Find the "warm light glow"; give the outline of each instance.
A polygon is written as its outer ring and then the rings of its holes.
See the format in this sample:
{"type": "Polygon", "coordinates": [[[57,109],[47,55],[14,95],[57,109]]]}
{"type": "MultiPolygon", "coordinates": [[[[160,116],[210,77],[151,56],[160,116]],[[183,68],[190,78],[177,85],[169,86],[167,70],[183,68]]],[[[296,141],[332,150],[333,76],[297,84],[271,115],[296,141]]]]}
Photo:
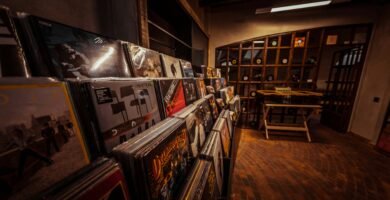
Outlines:
{"type": "Polygon", "coordinates": [[[101,64],[105,62],[113,53],[114,52],[114,48],[113,47],[109,47],[107,52],[95,62],[91,69],[91,71],[93,71],[99,68],[101,64]]]}
{"type": "Polygon", "coordinates": [[[300,9],[313,7],[329,5],[332,1],[330,0],[326,1],[324,1],[309,3],[301,4],[286,6],[281,7],[271,8],[271,13],[274,12],[278,12],[290,10],[300,9]]]}

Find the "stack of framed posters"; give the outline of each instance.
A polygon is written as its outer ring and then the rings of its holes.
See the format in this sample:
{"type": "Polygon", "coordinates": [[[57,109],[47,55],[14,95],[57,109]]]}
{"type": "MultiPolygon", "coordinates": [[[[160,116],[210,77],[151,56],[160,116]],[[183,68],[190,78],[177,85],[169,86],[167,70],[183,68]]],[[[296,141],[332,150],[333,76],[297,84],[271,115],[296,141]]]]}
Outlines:
{"type": "Polygon", "coordinates": [[[180,66],[180,62],[177,58],[163,54],[161,54],[162,60],[163,65],[166,77],[171,78],[183,78],[183,74],[180,66]]]}
{"type": "Polygon", "coordinates": [[[224,155],[224,157],[229,157],[230,155],[231,138],[230,137],[229,128],[226,119],[222,118],[218,118],[218,119],[214,125],[213,130],[213,131],[218,132],[221,138],[224,155]]]}
{"type": "Polygon", "coordinates": [[[72,182],[59,188],[61,189],[54,190],[54,192],[44,195],[43,199],[74,199],[78,200],[91,199],[105,199],[126,200],[130,200],[128,189],[125,179],[120,168],[117,163],[107,159],[103,159],[103,161],[99,161],[99,163],[95,163],[86,169],[85,172],[77,176],[72,182]]]}
{"type": "Polygon", "coordinates": [[[174,117],[185,120],[188,133],[189,133],[189,139],[191,154],[194,158],[198,156],[199,152],[203,146],[204,143],[206,138],[204,123],[203,119],[203,115],[200,115],[199,108],[194,105],[190,105],[178,112],[178,113],[174,114],[174,117]]]}
{"type": "Polygon", "coordinates": [[[206,96],[207,94],[206,86],[204,80],[201,78],[197,78],[196,81],[197,89],[199,98],[202,98],[206,96]]]}
{"type": "Polygon", "coordinates": [[[156,80],[158,95],[159,93],[159,103],[161,110],[162,117],[169,117],[171,116],[182,109],[186,106],[186,104],[183,86],[183,80],[177,79],[159,79],[161,80],[156,80]]]}
{"type": "Polygon", "coordinates": [[[158,52],[145,48],[136,45],[131,43],[128,43],[124,44],[125,51],[128,53],[134,77],[145,77],[154,78],[163,77],[163,72],[160,58],[160,54],[158,52]]]}
{"type": "Polygon", "coordinates": [[[180,64],[183,71],[183,72],[184,77],[189,77],[193,78],[194,76],[194,72],[192,66],[192,64],[188,61],[180,59],[180,64]]]}
{"type": "Polygon", "coordinates": [[[192,103],[198,99],[197,91],[196,86],[196,80],[194,79],[183,79],[183,87],[185,96],[186,104],[187,105],[191,104],[192,103]]]}
{"type": "Polygon", "coordinates": [[[220,195],[217,182],[217,179],[214,166],[212,161],[202,160],[197,160],[190,174],[179,198],[181,200],[204,200],[219,199],[220,195]]]}
{"type": "Polygon", "coordinates": [[[78,78],[115,77],[131,77],[130,69],[127,64],[121,42],[119,40],[115,40],[93,33],[44,19],[19,13],[19,17],[24,28],[26,45],[28,47],[29,63],[32,70],[32,74],[36,76],[55,76],[61,79],[68,78],[78,78]]]}
{"type": "Polygon", "coordinates": [[[0,167],[2,171],[0,178],[1,186],[0,191],[1,199],[30,199],[38,196],[44,190],[84,167],[90,162],[88,151],[78,125],[70,99],[67,92],[66,87],[63,83],[40,79],[3,78],[0,81],[0,155],[0,167]]]}
{"type": "Polygon", "coordinates": [[[217,132],[212,131],[207,139],[203,148],[201,152],[201,158],[209,161],[213,162],[214,170],[215,170],[216,180],[218,187],[219,192],[222,193],[222,188],[224,180],[224,170],[223,153],[221,141],[219,133],[217,132]]]}
{"type": "Polygon", "coordinates": [[[173,122],[161,126],[152,132],[147,131],[120,145],[114,149],[114,155],[121,163],[123,167],[125,175],[128,181],[130,192],[133,198],[131,199],[177,199],[191,166],[189,161],[190,157],[187,128],[184,121],[176,118],[169,118],[173,122]]]}
{"type": "Polygon", "coordinates": [[[219,115],[218,106],[217,108],[216,100],[214,96],[215,95],[210,94],[206,96],[205,97],[206,101],[207,100],[211,110],[212,116],[214,121],[216,121],[219,115]]]}
{"type": "Polygon", "coordinates": [[[234,88],[233,86],[230,86],[226,87],[220,90],[220,95],[226,105],[227,104],[234,98],[234,88]]]}
{"type": "Polygon", "coordinates": [[[111,152],[112,148],[123,142],[124,142],[154,125],[161,120],[155,89],[154,82],[150,80],[114,80],[110,81],[106,80],[97,80],[86,83],[91,93],[90,95],[96,116],[99,129],[98,133],[103,143],[104,148],[107,153],[111,152]]]}
{"type": "Polygon", "coordinates": [[[29,71],[27,67],[25,56],[24,52],[21,45],[19,37],[12,19],[11,20],[10,12],[8,8],[0,5],[0,25],[1,29],[0,44],[0,77],[8,77],[12,76],[29,77],[29,71]]]}

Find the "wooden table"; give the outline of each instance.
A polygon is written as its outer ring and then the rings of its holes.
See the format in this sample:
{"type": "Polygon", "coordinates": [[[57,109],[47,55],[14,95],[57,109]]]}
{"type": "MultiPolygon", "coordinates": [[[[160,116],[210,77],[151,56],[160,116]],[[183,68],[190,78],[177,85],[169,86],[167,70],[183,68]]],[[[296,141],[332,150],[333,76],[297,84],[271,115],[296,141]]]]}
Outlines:
{"type": "MultiPolygon", "coordinates": [[[[269,139],[269,131],[271,130],[294,131],[305,132],[308,141],[311,142],[311,138],[307,122],[313,115],[315,112],[321,109],[321,105],[317,104],[302,104],[280,103],[275,103],[263,102],[263,118],[260,122],[260,130],[264,125],[265,129],[266,139],[269,139]],[[292,125],[290,124],[276,124],[278,125],[270,124],[267,120],[269,116],[271,108],[295,108],[298,110],[298,114],[303,118],[303,124],[296,124],[292,125]],[[309,112],[309,114],[306,113],[309,112]]],[[[271,90],[259,90],[256,92],[264,97],[274,96],[287,97],[298,97],[296,96],[303,97],[322,97],[322,93],[315,92],[309,91],[296,91],[282,92],[271,90]]]]}

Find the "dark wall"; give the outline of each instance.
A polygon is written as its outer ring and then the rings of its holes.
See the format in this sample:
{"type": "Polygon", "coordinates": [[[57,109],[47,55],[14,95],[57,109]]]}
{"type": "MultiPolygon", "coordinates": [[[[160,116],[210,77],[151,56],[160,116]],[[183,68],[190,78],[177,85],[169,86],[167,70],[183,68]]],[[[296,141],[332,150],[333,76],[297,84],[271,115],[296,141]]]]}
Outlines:
{"type": "Polygon", "coordinates": [[[93,32],[119,39],[132,42],[138,44],[138,34],[137,17],[136,0],[0,0],[0,4],[10,7],[10,10],[26,12],[38,16],[93,32]]]}

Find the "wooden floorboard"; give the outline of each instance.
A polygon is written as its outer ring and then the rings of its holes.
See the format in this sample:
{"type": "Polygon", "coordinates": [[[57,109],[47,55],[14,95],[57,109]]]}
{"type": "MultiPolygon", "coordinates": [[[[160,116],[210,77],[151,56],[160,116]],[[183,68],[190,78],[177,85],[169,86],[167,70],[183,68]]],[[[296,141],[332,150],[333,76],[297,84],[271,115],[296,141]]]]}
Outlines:
{"type": "Polygon", "coordinates": [[[230,198],[235,200],[242,199],[346,199],[390,199],[390,157],[379,153],[367,142],[352,134],[340,134],[318,124],[311,128],[313,143],[308,143],[303,133],[291,133],[290,136],[271,135],[269,140],[265,140],[264,134],[254,130],[242,129],[233,175],[230,198]]]}

